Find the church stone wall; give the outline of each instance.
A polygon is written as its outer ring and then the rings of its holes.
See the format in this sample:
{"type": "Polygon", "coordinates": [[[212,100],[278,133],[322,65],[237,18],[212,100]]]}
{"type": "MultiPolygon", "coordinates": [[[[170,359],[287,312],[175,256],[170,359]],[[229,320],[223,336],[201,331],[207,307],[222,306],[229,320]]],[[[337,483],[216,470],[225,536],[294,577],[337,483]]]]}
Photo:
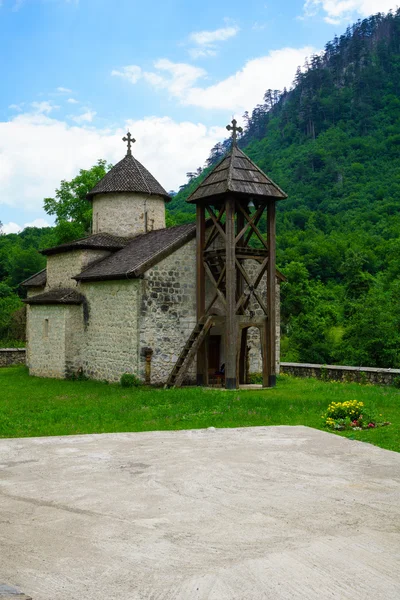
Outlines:
{"type": "Polygon", "coordinates": [[[80,286],[80,292],[84,294],[87,300],[89,313],[87,323],[85,327],[80,361],[84,373],[89,377],[100,380],[118,381],[123,373],[138,373],[138,345],[139,341],[138,322],[138,309],[140,298],[142,280],[122,280],[120,281],[110,281],[85,283],[80,286]]]}
{"type": "Polygon", "coordinates": [[[163,198],[157,195],[152,196],[136,193],[119,193],[117,194],[98,194],[93,199],[93,233],[105,232],[111,234],[119,236],[132,236],[146,231],[145,220],[145,216],[147,212],[147,231],[165,228],[165,202],[163,198]]]}
{"type": "MultiPolygon", "coordinates": [[[[140,346],[141,350],[139,375],[144,379],[145,358],[143,350],[150,347],[153,351],[151,363],[151,383],[156,385],[165,383],[183,347],[196,324],[196,262],[195,239],[187,244],[146,272],[143,282],[143,292],[141,305],[140,326],[140,346]]],[[[186,376],[186,382],[194,382],[196,378],[195,360],[186,376]]]]}
{"type": "Polygon", "coordinates": [[[71,278],[78,274],[90,264],[95,261],[108,256],[110,252],[103,250],[93,250],[87,249],[85,250],[76,250],[49,256],[47,258],[47,279],[46,290],[59,287],[64,288],[71,288],[76,286],[77,282],[71,278]]]}
{"type": "Polygon", "coordinates": [[[27,356],[27,364],[29,367],[31,375],[42,377],[64,378],[66,365],[65,342],[66,319],[65,318],[66,307],[62,306],[28,306],[28,320],[29,325],[27,345],[28,349],[27,356]]]}

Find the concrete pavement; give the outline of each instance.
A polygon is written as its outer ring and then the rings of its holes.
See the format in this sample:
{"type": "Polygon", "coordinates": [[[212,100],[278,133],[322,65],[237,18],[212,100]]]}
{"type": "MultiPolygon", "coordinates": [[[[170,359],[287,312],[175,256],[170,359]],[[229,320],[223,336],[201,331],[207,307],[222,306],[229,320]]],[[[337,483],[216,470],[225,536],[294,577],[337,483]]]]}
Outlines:
{"type": "Polygon", "coordinates": [[[394,600],[400,598],[400,454],[304,427],[261,427],[255,428],[136,433],[0,440],[0,582],[12,586],[36,600],[323,600],[394,600]]]}

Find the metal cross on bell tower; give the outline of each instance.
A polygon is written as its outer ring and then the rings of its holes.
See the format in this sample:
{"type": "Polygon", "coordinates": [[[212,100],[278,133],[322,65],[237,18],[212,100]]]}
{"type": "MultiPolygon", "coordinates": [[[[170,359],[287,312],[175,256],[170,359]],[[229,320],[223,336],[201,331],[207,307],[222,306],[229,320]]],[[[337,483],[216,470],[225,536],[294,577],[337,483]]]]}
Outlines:
{"type": "Polygon", "coordinates": [[[236,119],[233,118],[231,122],[232,124],[233,125],[229,124],[225,127],[228,131],[232,131],[232,146],[237,145],[237,133],[242,133],[243,131],[242,127],[238,127],[236,119]]]}
{"type": "Polygon", "coordinates": [[[131,149],[131,145],[137,141],[133,138],[133,137],[129,131],[128,130],[126,137],[125,135],[122,139],[123,141],[128,143],[127,146],[128,146],[127,151],[127,155],[132,155],[131,149]]]}

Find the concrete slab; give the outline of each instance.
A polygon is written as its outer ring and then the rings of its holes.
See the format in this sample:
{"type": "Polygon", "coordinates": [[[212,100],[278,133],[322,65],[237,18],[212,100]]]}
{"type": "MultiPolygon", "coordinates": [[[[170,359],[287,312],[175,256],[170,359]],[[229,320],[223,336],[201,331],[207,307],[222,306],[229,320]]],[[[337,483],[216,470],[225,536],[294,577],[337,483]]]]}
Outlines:
{"type": "Polygon", "coordinates": [[[71,437],[0,440],[0,580],[37,600],[192,600],[326,600],[393,600],[400,597],[400,455],[305,427],[258,428],[77,436],[71,437]]]}

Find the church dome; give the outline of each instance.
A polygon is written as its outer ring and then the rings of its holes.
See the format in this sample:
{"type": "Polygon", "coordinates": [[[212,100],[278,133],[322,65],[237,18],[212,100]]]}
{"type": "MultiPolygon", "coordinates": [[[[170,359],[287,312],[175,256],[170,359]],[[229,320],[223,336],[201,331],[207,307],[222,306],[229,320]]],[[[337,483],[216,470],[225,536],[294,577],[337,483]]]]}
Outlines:
{"type": "Polygon", "coordinates": [[[166,201],[170,200],[169,195],[148,170],[137,160],[133,156],[130,149],[130,144],[128,144],[128,154],[110,170],[96,185],[87,195],[87,199],[90,200],[97,194],[119,193],[139,193],[147,195],[157,195],[163,197],[166,201]]]}

